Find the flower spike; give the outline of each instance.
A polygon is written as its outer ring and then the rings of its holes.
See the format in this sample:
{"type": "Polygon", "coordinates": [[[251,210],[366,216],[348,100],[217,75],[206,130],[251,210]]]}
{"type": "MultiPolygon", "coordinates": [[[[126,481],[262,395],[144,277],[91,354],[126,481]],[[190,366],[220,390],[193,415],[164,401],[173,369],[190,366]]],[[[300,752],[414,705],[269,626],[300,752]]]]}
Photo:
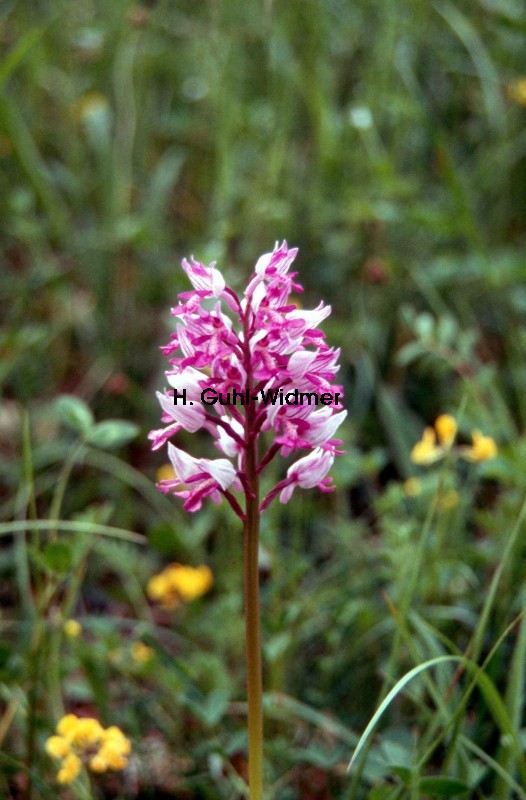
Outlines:
{"type": "Polygon", "coordinates": [[[153,450],[169,444],[169,456],[176,474],[176,478],[160,482],[159,489],[183,498],[185,510],[197,512],[206,496],[218,503],[223,495],[241,517],[243,513],[234,493],[241,492],[246,500],[253,495],[247,475],[247,449],[262,437],[270,440],[261,457],[257,446],[256,475],[279,453],[285,458],[302,450],[308,452],[290,467],[285,478],[267,496],[273,498],[279,493],[281,502],[287,502],[295,487],[329,489],[327,475],[340,443],[334,435],[348,413],[342,408],[343,389],[333,382],[338,371],[340,350],[328,347],[319,326],[332,310],[322,302],[313,310],[298,309],[290,299],[291,292],[303,291],[289,271],[298,251],[284,242],[259,258],[241,300],[214,264],[206,266],[192,258],[183,262],[183,268],[192,283],[193,291],[180,293],[178,305],[171,311],[178,321],[171,343],[162,348],[171,365],[166,375],[170,389],[157,395],[166,427],[150,432],[153,450]],[[225,459],[196,459],[170,444],[170,439],[183,430],[194,433],[202,429],[209,432],[225,459]]]}

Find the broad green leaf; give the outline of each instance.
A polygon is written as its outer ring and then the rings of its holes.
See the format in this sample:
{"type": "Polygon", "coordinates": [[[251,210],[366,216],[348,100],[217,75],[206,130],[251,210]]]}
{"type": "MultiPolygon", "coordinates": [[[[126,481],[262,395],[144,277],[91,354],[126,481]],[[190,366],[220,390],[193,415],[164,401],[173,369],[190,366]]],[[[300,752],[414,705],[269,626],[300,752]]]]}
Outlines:
{"type": "Polygon", "coordinates": [[[51,571],[61,575],[65,574],[71,568],[73,561],[73,553],[71,547],[68,543],[59,541],[47,543],[43,555],[45,564],[51,571]]]}
{"type": "Polygon", "coordinates": [[[72,429],[80,433],[85,434],[92,428],[94,421],[93,414],[87,405],[79,398],[69,395],[63,395],[56,401],[56,406],[59,418],[66,425],[72,429]]]}
{"type": "Polygon", "coordinates": [[[106,420],[97,424],[92,428],[87,437],[88,444],[104,449],[112,449],[120,447],[126,444],[138,435],[139,429],[135,424],[129,422],[118,420],[106,420]]]}

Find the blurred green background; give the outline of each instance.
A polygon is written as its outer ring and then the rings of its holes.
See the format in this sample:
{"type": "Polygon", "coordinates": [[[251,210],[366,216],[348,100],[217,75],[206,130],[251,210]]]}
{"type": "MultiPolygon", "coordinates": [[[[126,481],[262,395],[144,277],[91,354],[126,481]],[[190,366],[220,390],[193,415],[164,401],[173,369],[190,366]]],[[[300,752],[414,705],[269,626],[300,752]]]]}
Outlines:
{"type": "MultiPolygon", "coordinates": [[[[526,114],[525,9],[522,0],[354,0],[163,0],[139,4],[125,0],[4,0],[0,5],[0,381],[0,457],[4,631],[17,642],[0,653],[0,678],[6,710],[17,696],[31,697],[31,727],[16,704],[9,732],[0,727],[6,753],[5,797],[25,797],[19,773],[29,753],[52,786],[52,764],[38,749],[54,725],[44,689],[30,669],[35,615],[43,611],[49,630],[66,594],[89,639],[65,653],[54,673],[66,704],[120,723],[136,740],[136,781],[92,789],[100,797],[238,797],[235,776],[244,770],[242,638],[238,532],[226,509],[208,508],[191,519],[152,486],[164,456],[150,453],[145,437],[160,417],[153,390],[161,388],[164,365],[158,348],[169,337],[169,310],[188,283],[179,266],[182,256],[217,262],[230,282],[241,289],[258,256],[283,238],[301,250],[296,262],[307,308],[322,298],[334,308],[325,328],[330,344],[339,345],[349,418],[344,435],[346,453],[333,468],[339,492],[324,498],[308,492],[270,513],[263,529],[266,569],[263,588],[267,702],[281,692],[282,705],[269,710],[268,760],[275,798],[427,797],[411,777],[423,769],[459,778],[474,798],[519,796],[476,751],[442,759],[440,749],[424,765],[414,739],[434,721],[423,700],[397,707],[381,745],[387,747],[354,783],[344,773],[353,743],[372,713],[383,682],[423,659],[468,645],[487,589],[518,516],[526,481],[526,114]],[[461,437],[478,427],[499,442],[499,458],[469,472],[449,465],[425,475],[408,457],[424,426],[444,411],[460,415],[461,437]],[[143,592],[147,578],[169,560],[210,563],[216,576],[215,592],[170,620],[153,618],[143,592]],[[65,560],[46,555],[47,535],[22,541],[6,521],[58,517],[146,534],[147,548],[101,538],[82,546],[67,541],[65,560]],[[73,430],[55,398],[74,394],[101,420],[117,418],[138,425],[141,433],[117,426],[116,440],[75,448],[73,430]],[[405,608],[407,579],[436,485],[456,491],[455,507],[439,509],[430,524],[411,601],[410,638],[392,648],[400,629],[386,599],[405,608]],[[108,654],[139,636],[156,649],[156,660],[144,673],[117,667],[108,654]],[[423,478],[419,497],[408,499],[403,482],[414,474],[423,478]],[[152,747],[171,763],[171,777],[151,767],[152,747]],[[38,600],[42,582],[54,589],[42,606],[38,600]]],[[[483,630],[485,654],[524,604],[523,547],[518,544],[483,630]]],[[[513,775],[515,762],[501,759],[495,721],[482,704],[466,711],[463,733],[513,775]]],[[[505,678],[514,647],[513,636],[493,660],[495,685],[515,710],[514,731],[522,732],[522,684],[510,690],[505,678]]],[[[514,675],[526,664],[522,643],[514,675]]]]}

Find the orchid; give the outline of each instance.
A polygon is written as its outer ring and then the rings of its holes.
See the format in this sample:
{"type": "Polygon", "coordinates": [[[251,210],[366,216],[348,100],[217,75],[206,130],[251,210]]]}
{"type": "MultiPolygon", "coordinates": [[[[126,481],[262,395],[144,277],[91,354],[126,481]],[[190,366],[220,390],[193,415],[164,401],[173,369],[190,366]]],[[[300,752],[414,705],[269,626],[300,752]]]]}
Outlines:
{"type": "MultiPolygon", "coordinates": [[[[201,508],[201,499],[206,496],[217,502],[223,494],[243,520],[247,516],[231,491],[247,496],[253,493],[247,471],[247,450],[257,451],[255,468],[258,474],[279,451],[285,458],[299,450],[321,450],[315,458],[298,460],[298,469],[290,468],[288,474],[303,474],[300,486],[330,491],[331,486],[325,479],[341,443],[334,435],[347,413],[341,406],[342,387],[332,383],[338,370],[339,350],[328,347],[318,326],[332,310],[321,302],[315,310],[298,309],[289,299],[290,293],[303,291],[288,271],[298,251],[284,244],[260,257],[242,299],[227,285],[220,271],[212,264],[208,267],[192,259],[182,262],[195,291],[179,294],[179,303],[171,312],[179,320],[170,344],[163,348],[165,355],[172,356],[166,375],[170,390],[157,394],[165,427],[150,433],[153,449],[159,449],[182,429],[192,433],[204,428],[214,437],[216,447],[233,462],[230,470],[225,459],[193,467],[190,457],[169,445],[169,453],[177,478],[159,483],[159,488],[185,498],[185,510],[195,511],[201,508]],[[271,402],[277,391],[285,393],[295,389],[303,395],[329,393],[335,400],[328,405],[271,402]],[[251,399],[244,407],[215,404],[212,411],[201,402],[202,392],[207,388],[223,395],[235,391],[251,399]],[[268,451],[259,458],[259,446],[266,433],[274,436],[268,451]],[[218,481],[210,472],[218,469],[223,478],[218,481]]],[[[272,490],[260,503],[260,510],[266,509],[278,492],[272,490]]],[[[281,493],[282,502],[287,502],[291,491],[281,493]]]]}
{"type": "Polygon", "coordinates": [[[277,498],[287,504],[296,488],[333,491],[329,472],[342,442],[334,436],[347,414],[341,403],[343,388],[335,382],[340,351],[327,345],[319,326],[332,310],[322,302],[313,310],[304,310],[291,301],[291,294],[303,291],[289,270],[298,251],[285,243],[259,258],[242,297],[229,287],[214,262],[208,266],[192,259],[182,264],[194,290],[179,294],[179,303],[171,311],[177,322],[169,343],[161,349],[171,364],[165,375],[170,388],[157,395],[161,407],[163,427],[148,434],[155,451],[167,444],[174,475],[158,484],[159,490],[183,498],[185,511],[198,511],[206,497],[219,504],[223,497],[243,522],[249,749],[249,784],[251,800],[261,800],[263,795],[262,716],[262,684],[259,601],[258,548],[260,515],[277,498]],[[196,458],[169,442],[182,430],[193,433],[203,429],[211,435],[222,458],[196,458]],[[295,458],[283,477],[260,500],[260,479],[266,467],[278,455],[295,458]]]}

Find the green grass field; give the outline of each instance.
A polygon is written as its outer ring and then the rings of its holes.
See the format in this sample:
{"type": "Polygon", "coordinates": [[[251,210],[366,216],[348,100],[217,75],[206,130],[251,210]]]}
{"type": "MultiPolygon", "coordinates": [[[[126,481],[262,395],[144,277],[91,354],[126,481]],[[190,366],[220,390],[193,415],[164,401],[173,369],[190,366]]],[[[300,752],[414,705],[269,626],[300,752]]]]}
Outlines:
{"type": "MultiPolygon", "coordinates": [[[[164,386],[162,346],[173,328],[170,309],[190,286],[179,264],[184,256],[218,264],[230,283],[242,290],[257,258],[283,239],[301,249],[295,263],[308,309],[322,298],[334,308],[324,327],[329,343],[339,347],[347,419],[339,432],[346,450],[332,468],[336,492],[297,491],[288,505],[273,504],[262,521],[260,562],[264,683],[266,800],[423,800],[427,798],[526,799],[526,542],[526,12],[522,0],[202,0],[149,0],[3,0],[0,4],[0,594],[0,798],[7,800],[235,800],[248,797],[241,526],[224,502],[190,514],[154,486],[166,473],[166,452],[151,453],[146,434],[160,424],[155,392],[164,386]],[[214,584],[163,605],[148,590],[150,580],[171,563],[210,567],[214,584]],[[96,719],[102,728],[86,730],[78,778],[46,744],[66,714],[96,719]],[[108,769],[87,769],[96,737],[114,725],[126,736],[108,769]],[[423,460],[412,449],[442,414],[454,416],[459,432],[435,454],[430,432],[423,460]],[[472,431],[488,437],[472,450],[472,431]]],[[[214,456],[205,434],[181,432],[176,442],[196,455],[214,456]]],[[[276,481],[288,466],[276,461],[270,472],[276,481]]]]}

